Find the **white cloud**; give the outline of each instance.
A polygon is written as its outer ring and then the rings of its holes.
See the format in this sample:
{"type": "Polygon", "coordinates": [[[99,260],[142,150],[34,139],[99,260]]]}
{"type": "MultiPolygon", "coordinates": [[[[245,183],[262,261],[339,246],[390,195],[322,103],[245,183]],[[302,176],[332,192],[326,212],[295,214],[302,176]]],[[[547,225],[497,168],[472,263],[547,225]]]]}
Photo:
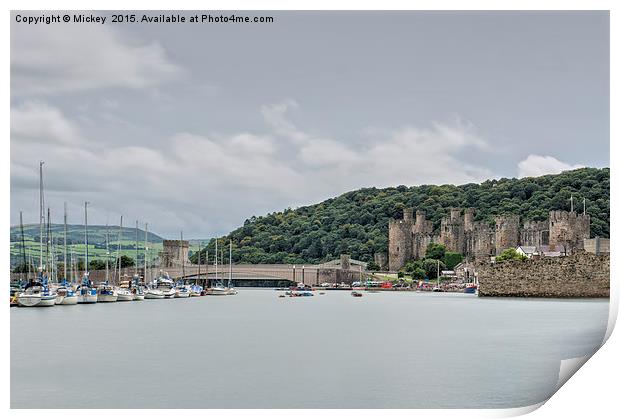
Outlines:
{"type": "Polygon", "coordinates": [[[165,146],[137,145],[115,146],[82,139],[78,125],[56,108],[42,103],[19,106],[12,111],[11,161],[12,203],[14,210],[36,208],[37,162],[45,159],[48,201],[53,208],[62,208],[62,201],[78,202],[91,200],[95,223],[98,212],[103,223],[108,215],[123,212],[127,219],[148,219],[153,231],[169,233],[183,229],[204,235],[229,231],[251,216],[289,207],[314,203],[350,190],[368,186],[382,187],[403,184],[413,185],[425,183],[460,183],[480,181],[493,175],[487,169],[467,163],[461,156],[462,151],[485,149],[486,144],[469,124],[434,124],[428,129],[405,127],[389,132],[375,133],[356,148],[334,138],[317,137],[300,129],[286,118],[292,102],[262,108],[269,129],[267,133],[241,132],[226,134],[179,133],[170,137],[165,146]],[[73,142],[59,140],[70,137],[73,142]]]}
{"type": "Polygon", "coordinates": [[[106,26],[60,25],[55,26],[41,25],[13,25],[11,37],[11,86],[13,95],[44,94],[111,87],[143,88],[176,78],[183,73],[182,69],[170,60],[162,46],[156,42],[145,43],[134,39],[125,39],[118,33],[106,26]]]}
{"type": "Polygon", "coordinates": [[[519,177],[530,177],[539,176],[547,174],[556,174],[564,171],[576,169],[584,167],[582,164],[576,164],[572,165],[561,161],[551,156],[543,156],[531,154],[527,156],[527,158],[518,163],[519,177]]]}
{"type": "Polygon", "coordinates": [[[11,109],[11,134],[19,137],[25,140],[43,141],[76,145],[79,141],[79,130],[74,124],[65,118],[59,110],[43,103],[30,101],[11,109]]]}

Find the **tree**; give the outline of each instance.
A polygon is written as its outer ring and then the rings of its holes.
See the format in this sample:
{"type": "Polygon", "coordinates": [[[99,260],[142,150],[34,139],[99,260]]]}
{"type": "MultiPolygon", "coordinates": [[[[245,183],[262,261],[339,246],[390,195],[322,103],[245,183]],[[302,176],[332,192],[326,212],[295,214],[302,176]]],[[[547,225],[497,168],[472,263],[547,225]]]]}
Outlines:
{"type": "MultiPolygon", "coordinates": [[[[121,264],[121,268],[131,267],[135,265],[134,259],[130,257],[125,255],[121,255],[120,260],[121,264]]],[[[118,266],[118,258],[116,261],[116,266],[118,266]]]]}
{"type": "Polygon", "coordinates": [[[498,256],[495,259],[496,262],[500,262],[512,260],[522,261],[527,260],[527,256],[523,254],[517,252],[515,248],[509,248],[507,249],[506,249],[498,256]]]}
{"type": "Polygon", "coordinates": [[[433,259],[442,260],[444,257],[446,252],[446,248],[444,245],[436,243],[430,243],[427,247],[426,249],[425,256],[426,259],[433,259]]]}
{"type": "Polygon", "coordinates": [[[445,264],[441,261],[434,259],[425,259],[421,262],[427,278],[436,278],[438,275],[438,267],[440,271],[445,269],[445,264]]]}
{"type": "Polygon", "coordinates": [[[36,269],[32,264],[26,263],[27,264],[21,263],[19,265],[15,266],[12,272],[15,273],[21,273],[36,272],[36,269]]]}
{"type": "Polygon", "coordinates": [[[98,259],[94,259],[89,261],[89,269],[92,270],[101,270],[105,269],[105,261],[103,260],[98,259]]]}
{"type": "Polygon", "coordinates": [[[411,274],[412,278],[415,280],[421,280],[425,278],[426,277],[426,273],[425,270],[419,267],[415,267],[411,274]]]}
{"type": "Polygon", "coordinates": [[[367,270],[372,271],[370,272],[378,271],[380,270],[380,266],[376,263],[373,261],[369,262],[368,262],[367,266],[367,270]]]}
{"type": "Polygon", "coordinates": [[[403,271],[399,271],[397,275],[398,278],[400,279],[404,278],[405,274],[403,271]]]}
{"type": "Polygon", "coordinates": [[[451,270],[463,260],[463,256],[461,254],[457,253],[450,252],[446,252],[444,257],[443,260],[445,264],[446,268],[446,269],[451,270]]]}

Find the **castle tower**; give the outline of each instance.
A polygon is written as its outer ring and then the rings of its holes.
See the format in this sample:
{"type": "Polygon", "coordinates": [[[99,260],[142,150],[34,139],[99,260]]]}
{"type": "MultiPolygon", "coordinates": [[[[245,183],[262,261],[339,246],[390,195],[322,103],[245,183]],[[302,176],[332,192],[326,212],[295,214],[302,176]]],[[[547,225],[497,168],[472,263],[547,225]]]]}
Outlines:
{"type": "Polygon", "coordinates": [[[465,210],[464,219],[464,228],[465,232],[469,232],[473,230],[474,226],[474,208],[468,208],[465,210]]]}
{"type": "Polygon", "coordinates": [[[408,208],[403,210],[403,219],[389,221],[388,254],[388,263],[390,271],[396,271],[403,267],[405,263],[413,258],[412,248],[414,223],[413,222],[413,209],[408,208]]]}
{"type": "Polygon", "coordinates": [[[495,234],[495,254],[498,255],[508,248],[513,248],[518,246],[519,242],[519,215],[505,215],[503,216],[499,216],[495,218],[496,225],[495,234]]]}
{"type": "Polygon", "coordinates": [[[163,240],[163,250],[161,254],[162,268],[180,267],[184,263],[188,264],[189,262],[188,256],[189,252],[189,242],[185,240],[163,240]]]}
{"type": "Polygon", "coordinates": [[[549,245],[557,251],[571,253],[575,250],[583,248],[583,240],[590,237],[590,217],[587,213],[579,214],[572,212],[558,210],[549,212],[549,245]]]}
{"type": "Polygon", "coordinates": [[[460,208],[451,208],[449,217],[444,217],[441,222],[440,243],[443,244],[448,252],[454,252],[463,254],[465,250],[465,238],[464,234],[463,221],[460,208]]]}
{"type": "Polygon", "coordinates": [[[404,209],[403,210],[403,220],[407,222],[413,222],[413,209],[411,208],[406,208],[404,209]]]}

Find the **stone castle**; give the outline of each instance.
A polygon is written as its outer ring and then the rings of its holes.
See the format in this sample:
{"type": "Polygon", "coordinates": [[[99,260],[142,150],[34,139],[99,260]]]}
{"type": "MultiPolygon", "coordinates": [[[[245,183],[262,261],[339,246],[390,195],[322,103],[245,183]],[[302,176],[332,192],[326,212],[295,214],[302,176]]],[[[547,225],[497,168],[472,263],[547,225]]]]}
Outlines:
{"type": "Polygon", "coordinates": [[[417,209],[414,220],[412,208],[405,208],[403,212],[403,219],[389,221],[389,241],[388,262],[390,271],[396,271],[403,267],[406,262],[424,258],[427,246],[431,243],[439,243],[445,245],[448,252],[460,253],[468,259],[483,260],[495,255],[499,255],[504,249],[520,246],[547,246],[551,249],[567,253],[582,247],[584,239],[590,238],[590,216],[585,213],[579,214],[573,211],[550,211],[548,221],[525,221],[521,225],[519,215],[504,215],[495,217],[494,225],[484,221],[474,221],[475,210],[469,207],[463,211],[459,208],[451,208],[449,216],[442,218],[439,231],[434,230],[432,221],[426,219],[425,212],[417,209]]]}

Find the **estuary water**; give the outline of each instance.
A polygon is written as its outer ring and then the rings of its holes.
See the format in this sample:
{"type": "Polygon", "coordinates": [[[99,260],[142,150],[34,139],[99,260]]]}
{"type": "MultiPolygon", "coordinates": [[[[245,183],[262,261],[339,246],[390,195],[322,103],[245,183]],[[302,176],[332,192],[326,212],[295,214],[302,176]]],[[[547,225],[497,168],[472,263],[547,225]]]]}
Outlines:
{"type": "Polygon", "coordinates": [[[534,404],[549,398],[556,389],[561,360],[592,354],[600,345],[605,334],[609,305],[607,300],[493,299],[461,294],[398,292],[364,293],[363,298],[353,298],[348,291],[332,291],[305,298],[276,298],[280,292],[264,289],[240,289],[239,295],[39,308],[11,308],[11,408],[511,408],[534,404]]]}

